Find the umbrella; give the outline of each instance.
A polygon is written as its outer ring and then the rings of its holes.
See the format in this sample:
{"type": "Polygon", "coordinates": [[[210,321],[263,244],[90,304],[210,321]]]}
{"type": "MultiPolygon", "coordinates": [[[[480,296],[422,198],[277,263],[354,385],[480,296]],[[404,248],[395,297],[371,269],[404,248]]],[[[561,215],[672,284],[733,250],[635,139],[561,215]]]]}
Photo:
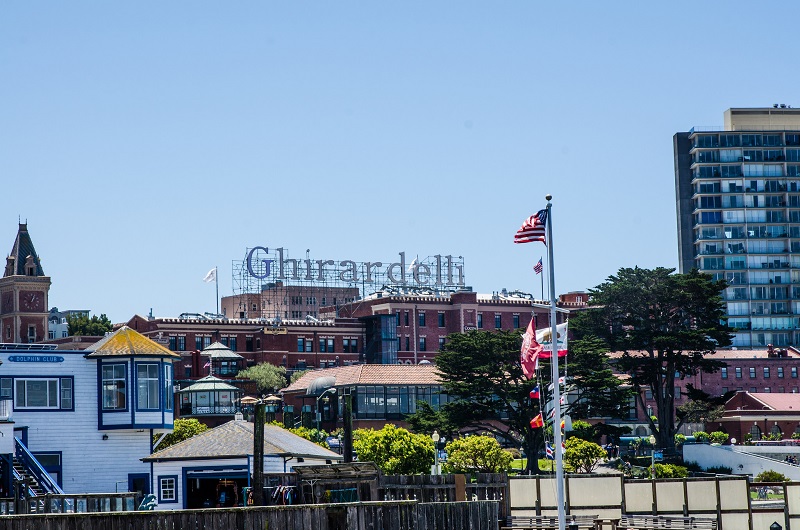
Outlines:
{"type": "Polygon", "coordinates": [[[278,402],[282,401],[282,398],[278,396],[273,395],[271,396],[266,398],[265,401],[270,402],[278,402]]]}
{"type": "Polygon", "coordinates": [[[249,396],[245,396],[240,399],[240,403],[245,404],[254,404],[258,402],[259,401],[257,398],[249,396]]]}

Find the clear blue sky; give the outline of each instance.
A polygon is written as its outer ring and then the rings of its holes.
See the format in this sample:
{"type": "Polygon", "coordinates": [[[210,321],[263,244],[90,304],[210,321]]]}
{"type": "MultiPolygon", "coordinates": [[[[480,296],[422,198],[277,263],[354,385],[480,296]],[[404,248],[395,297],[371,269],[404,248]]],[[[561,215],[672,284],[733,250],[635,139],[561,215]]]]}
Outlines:
{"type": "Polygon", "coordinates": [[[463,254],[467,284],[484,293],[507,288],[540,293],[531,266],[546,251],[541,244],[513,245],[512,238],[523,219],[545,205],[544,194],[553,194],[557,292],[592,288],[622,266],[677,266],[677,255],[672,135],[696,125],[722,125],[722,111],[732,106],[768,106],[775,102],[799,106],[800,70],[796,69],[797,2],[771,2],[758,8],[751,2],[341,2],[192,2],[2,2],[0,12],[0,251],[10,251],[20,215],[27,223],[46,272],[53,280],[49,305],[105,313],[116,323],[152,309],[159,317],[214,310],[214,287],[200,280],[214,266],[220,267],[220,295],[231,295],[231,261],[242,259],[247,246],[279,246],[320,259],[391,260],[402,250],[410,255],[463,254]]]}

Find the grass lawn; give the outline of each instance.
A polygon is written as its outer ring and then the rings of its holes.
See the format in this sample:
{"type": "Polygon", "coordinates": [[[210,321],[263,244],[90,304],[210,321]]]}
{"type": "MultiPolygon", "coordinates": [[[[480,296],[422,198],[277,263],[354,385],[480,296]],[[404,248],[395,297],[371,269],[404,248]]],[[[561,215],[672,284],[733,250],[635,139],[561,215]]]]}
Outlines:
{"type": "MultiPolygon", "coordinates": [[[[527,463],[527,459],[515,459],[512,463],[510,474],[518,474],[520,470],[524,470],[527,463]]],[[[545,471],[554,472],[555,464],[554,460],[543,459],[539,459],[539,469],[545,471]]]]}

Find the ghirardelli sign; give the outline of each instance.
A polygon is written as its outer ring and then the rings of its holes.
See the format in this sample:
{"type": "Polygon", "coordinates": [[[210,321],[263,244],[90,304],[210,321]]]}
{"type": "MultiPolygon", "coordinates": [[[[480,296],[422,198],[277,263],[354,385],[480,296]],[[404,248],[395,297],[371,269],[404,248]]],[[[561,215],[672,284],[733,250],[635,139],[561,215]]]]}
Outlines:
{"type": "Polygon", "coordinates": [[[399,252],[399,260],[391,262],[374,261],[368,262],[358,262],[347,259],[342,260],[320,259],[293,259],[288,257],[287,248],[277,248],[271,253],[267,247],[256,246],[248,251],[246,261],[247,273],[253,277],[261,280],[326,282],[333,281],[356,284],[374,284],[409,285],[423,287],[465,287],[463,258],[450,255],[435,255],[422,260],[415,258],[408,263],[405,252],[399,252]]]}

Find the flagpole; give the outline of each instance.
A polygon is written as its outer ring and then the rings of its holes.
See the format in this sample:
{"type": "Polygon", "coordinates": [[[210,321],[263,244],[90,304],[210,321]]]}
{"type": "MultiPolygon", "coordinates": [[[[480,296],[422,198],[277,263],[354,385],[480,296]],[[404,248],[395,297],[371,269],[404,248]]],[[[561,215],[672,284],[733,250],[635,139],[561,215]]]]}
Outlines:
{"type": "Polygon", "coordinates": [[[216,265],[215,268],[215,273],[216,295],[216,315],[219,315],[219,299],[218,278],[218,269],[216,265]]]}
{"type": "Polygon", "coordinates": [[[549,277],[551,301],[550,313],[551,335],[551,377],[554,385],[553,402],[555,412],[553,424],[556,468],[556,479],[558,519],[559,530],[565,530],[565,524],[566,516],[565,512],[563,454],[562,448],[560,392],[558,358],[558,346],[556,301],[553,258],[552,213],[551,194],[545,197],[547,201],[547,240],[549,271],[549,277]]]}
{"type": "Polygon", "coordinates": [[[541,300],[544,300],[544,274],[542,273],[540,273],[541,287],[541,300]]]}

